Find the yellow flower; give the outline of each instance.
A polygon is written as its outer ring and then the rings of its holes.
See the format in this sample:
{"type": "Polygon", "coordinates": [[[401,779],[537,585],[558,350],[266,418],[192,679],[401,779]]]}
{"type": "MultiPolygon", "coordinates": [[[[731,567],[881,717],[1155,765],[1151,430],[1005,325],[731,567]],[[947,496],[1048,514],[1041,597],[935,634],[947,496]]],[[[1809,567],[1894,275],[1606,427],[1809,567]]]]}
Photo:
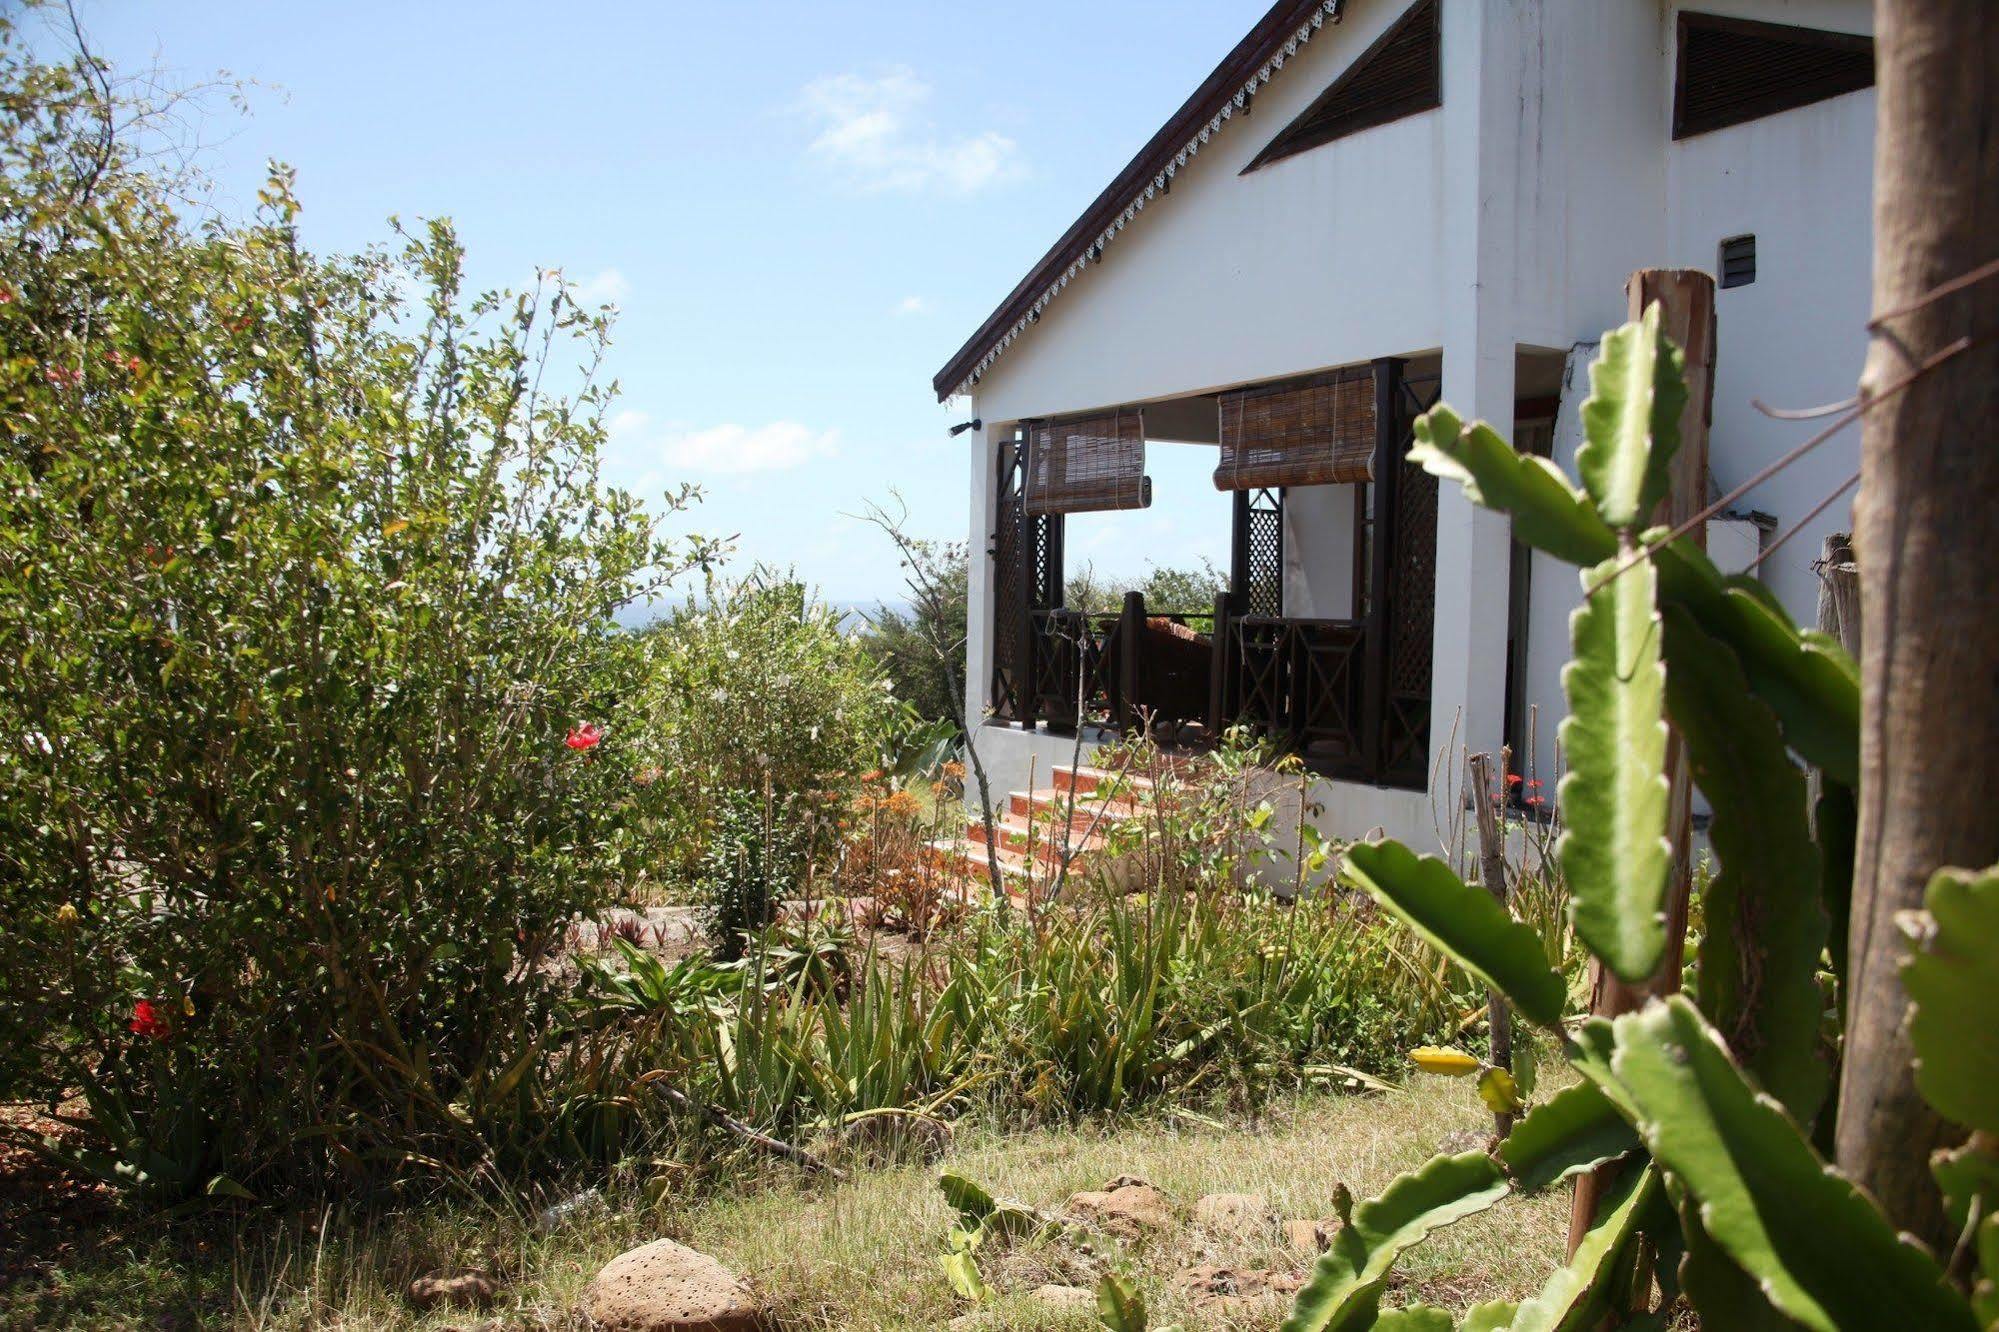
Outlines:
{"type": "Polygon", "coordinates": [[[80,923],[80,913],[74,905],[69,903],[63,903],[55,912],[57,923],[65,928],[73,928],[80,923]]]}
{"type": "Polygon", "coordinates": [[[1409,1051],[1409,1058],[1421,1071],[1453,1077],[1465,1076],[1477,1072],[1481,1062],[1469,1054],[1453,1049],[1434,1047],[1420,1047],[1409,1051]]]}

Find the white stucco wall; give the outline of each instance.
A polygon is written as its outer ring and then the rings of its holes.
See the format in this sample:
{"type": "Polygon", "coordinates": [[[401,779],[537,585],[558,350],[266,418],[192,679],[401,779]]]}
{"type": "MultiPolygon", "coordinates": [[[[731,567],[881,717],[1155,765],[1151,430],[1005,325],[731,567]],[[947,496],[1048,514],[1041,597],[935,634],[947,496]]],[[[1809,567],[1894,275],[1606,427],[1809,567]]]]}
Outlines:
{"type": "MultiPolygon", "coordinates": [[[[983,377],[973,412],[991,422],[1172,398],[1388,355],[1441,352],[1444,398],[1466,416],[1511,422],[1518,349],[1585,347],[1625,317],[1624,279],[1647,265],[1715,269],[1720,239],[1753,231],[1758,239],[1757,283],[1721,293],[1711,464],[1717,484],[1729,488],[1803,436],[1798,426],[1762,417],[1750,399],[1796,407],[1849,395],[1861,366],[1869,285],[1873,93],[1855,94],[1677,143],[1671,139],[1675,5],[1658,0],[1442,0],[1444,106],[1239,175],[1241,168],[1406,7],[1405,0],[1352,0],[1346,21],[1315,38],[1258,99],[1252,117],[1235,119],[983,377]]],[[[1446,487],[1440,495],[1432,744],[1490,748],[1500,742],[1509,542],[1505,524],[1446,487]]],[[[1340,487],[1295,496],[1287,545],[1287,589],[1297,614],[1344,614],[1351,505],[1340,487]]],[[[1543,766],[1550,769],[1576,575],[1535,559],[1525,693],[1539,708],[1543,766]]],[[[1430,795],[1323,783],[1324,827],[1349,835],[1377,826],[1425,845],[1435,840],[1430,795]]],[[[1857,436],[1843,436],[1740,502],[1791,524],[1857,467],[1857,436]]],[[[989,672],[990,446],[973,449],[971,691],[979,713],[989,672]]],[[[1868,30],[1867,0],[1702,0],[1700,10],[1851,31],[1868,30]]],[[[1801,619],[1811,616],[1816,586],[1808,567],[1824,532],[1851,525],[1839,503],[1766,564],[1763,576],[1801,619]]],[[[1572,466],[1576,408],[1588,387],[1580,370],[1565,394],[1554,456],[1572,466]]],[[[1025,756],[1044,741],[1014,733],[994,742],[996,764],[1025,781],[1025,756]]]]}
{"type": "Polygon", "coordinates": [[[1451,228],[1462,225],[1443,204],[1441,113],[1425,113],[1266,166],[1244,177],[1239,171],[1407,7],[1403,0],[1357,0],[1342,23],[1322,29],[1257,97],[1251,116],[1237,116],[1175,177],[1171,192],[1152,203],[1048,308],[1041,320],[986,372],[975,393],[978,414],[990,422],[1181,396],[1379,356],[1426,350],[1440,343],[1439,258],[1451,228]]]}

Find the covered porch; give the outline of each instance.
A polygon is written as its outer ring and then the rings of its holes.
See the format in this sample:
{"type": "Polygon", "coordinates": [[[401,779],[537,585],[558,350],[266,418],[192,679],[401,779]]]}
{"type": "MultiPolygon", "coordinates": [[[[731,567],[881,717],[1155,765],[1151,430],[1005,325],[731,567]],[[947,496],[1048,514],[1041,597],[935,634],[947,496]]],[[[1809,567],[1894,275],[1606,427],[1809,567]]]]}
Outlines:
{"type": "Polygon", "coordinates": [[[1170,748],[1199,751],[1236,726],[1269,740],[1325,778],[1406,790],[1424,790],[1430,762],[1438,488],[1435,479],[1405,461],[1415,419],[1437,399],[1441,359],[1434,354],[1378,360],[1319,373],[1067,417],[987,427],[994,454],[990,679],[986,683],[988,725],[1063,737],[1145,730],[1170,748]],[[1063,562],[1069,516],[1147,507],[1153,498],[1144,465],[1147,440],[1215,449],[1214,485],[1231,500],[1227,580],[1205,605],[1151,605],[1131,591],[1115,609],[1070,606],[1063,562]]]}

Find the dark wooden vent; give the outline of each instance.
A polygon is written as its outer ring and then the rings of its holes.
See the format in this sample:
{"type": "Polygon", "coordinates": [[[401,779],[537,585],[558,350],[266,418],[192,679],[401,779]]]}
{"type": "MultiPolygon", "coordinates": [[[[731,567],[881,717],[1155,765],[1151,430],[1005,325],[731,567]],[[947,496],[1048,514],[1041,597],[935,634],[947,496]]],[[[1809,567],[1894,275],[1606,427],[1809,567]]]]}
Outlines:
{"type": "Polygon", "coordinates": [[[1270,142],[1244,170],[1248,171],[1354,133],[1441,106],[1439,8],[1436,0],[1419,0],[1361,55],[1329,88],[1270,142]]]}
{"type": "Polygon", "coordinates": [[[1680,13],[1673,138],[1682,139],[1871,87],[1874,82],[1873,40],[1868,36],[1695,13],[1680,13]]]}
{"type": "Polygon", "coordinates": [[[1719,251],[1720,287],[1729,288],[1750,285],[1756,280],[1756,237],[1752,234],[1725,239],[1721,242],[1719,251]]]}

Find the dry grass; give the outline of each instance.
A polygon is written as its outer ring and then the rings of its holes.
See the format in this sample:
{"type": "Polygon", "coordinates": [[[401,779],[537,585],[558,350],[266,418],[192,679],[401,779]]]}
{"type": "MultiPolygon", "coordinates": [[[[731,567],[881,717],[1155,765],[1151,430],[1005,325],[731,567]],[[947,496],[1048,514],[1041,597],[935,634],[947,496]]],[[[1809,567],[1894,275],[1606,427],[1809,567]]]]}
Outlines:
{"type": "MultiPolygon", "coordinates": [[[[550,1230],[521,1215],[442,1207],[374,1209],[364,1220],[306,1218],[254,1226],[232,1237],[198,1239],[166,1226],[135,1226],[85,1239],[0,1294],[0,1327],[229,1327],[367,1332],[447,1328],[580,1328],[575,1303],[596,1268],[623,1249],[663,1234],[710,1252],[756,1285],[785,1329],[929,1329],[965,1311],[935,1264],[950,1218],[929,1166],[857,1171],[849,1182],[832,1187],[752,1168],[728,1186],[646,1203],[636,1196],[578,1212],[550,1230]],[[416,1314],[401,1297],[410,1277],[436,1266],[481,1265],[503,1277],[502,1302],[485,1314],[416,1314]]],[[[1306,1096],[1283,1102],[1256,1122],[1223,1126],[1170,1115],[1117,1126],[1001,1136],[966,1133],[945,1163],[996,1191],[1048,1209],[1119,1174],[1142,1174],[1173,1197],[1185,1224],[1149,1245],[1049,1241],[982,1258],[987,1278],[1002,1294],[977,1325],[1005,1329],[1092,1327],[1091,1320],[1044,1310],[1023,1294],[1044,1281],[1091,1285],[1107,1266],[1138,1280],[1155,1320],[1202,1328],[1276,1328],[1285,1307],[1278,1300],[1224,1311],[1188,1309],[1175,1275],[1192,1264],[1295,1270],[1307,1260],[1284,1249],[1280,1232],[1236,1238],[1207,1234],[1191,1223],[1193,1204],[1205,1192],[1262,1191],[1284,1217],[1330,1217],[1337,1185],[1365,1198],[1428,1156],[1446,1135],[1488,1123],[1466,1084],[1421,1078],[1408,1093],[1371,1097],[1306,1096]]],[[[1397,1302],[1421,1299],[1460,1311],[1472,1301],[1529,1295],[1557,1262],[1566,1215],[1565,1192],[1530,1200],[1510,1199],[1492,1212],[1442,1232],[1404,1261],[1397,1302]]]]}

